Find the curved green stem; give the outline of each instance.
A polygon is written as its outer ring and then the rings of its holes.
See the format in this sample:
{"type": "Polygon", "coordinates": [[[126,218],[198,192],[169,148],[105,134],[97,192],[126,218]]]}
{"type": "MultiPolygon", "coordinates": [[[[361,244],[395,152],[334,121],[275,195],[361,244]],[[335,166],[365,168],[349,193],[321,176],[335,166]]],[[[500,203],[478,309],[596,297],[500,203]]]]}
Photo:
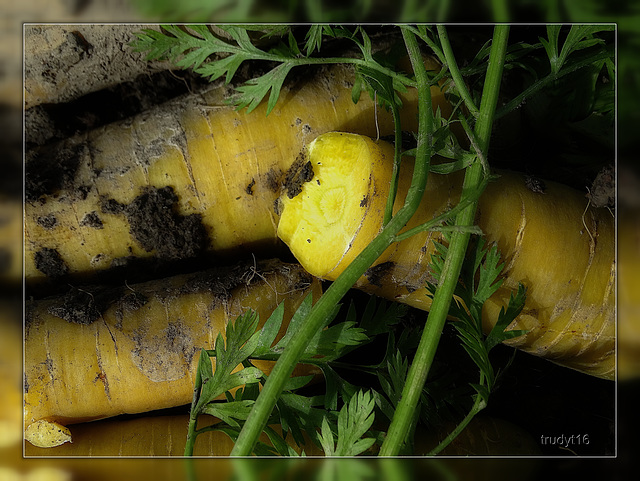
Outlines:
{"type": "MultiPolygon", "coordinates": [[[[380,456],[394,456],[398,454],[405,441],[413,421],[417,404],[432,363],[446,319],[452,297],[460,272],[470,235],[468,232],[453,232],[449,248],[427,320],[416,354],[409,370],[400,401],[380,451],[380,456]]],[[[509,26],[499,25],[494,28],[494,36],[476,129],[476,135],[482,151],[486,153],[496,107],[507,45],[509,26]]],[[[481,162],[476,162],[466,171],[462,194],[463,199],[467,192],[476,189],[482,180],[483,170],[481,162]]],[[[476,203],[474,202],[456,216],[456,225],[470,225],[475,217],[476,203]]]]}
{"type": "Polygon", "coordinates": [[[406,41],[409,48],[409,53],[417,79],[419,102],[418,114],[421,130],[419,134],[417,158],[412,180],[404,205],[382,230],[378,236],[365,248],[332,284],[314,305],[301,327],[292,338],[274,367],[254,405],[239,435],[231,454],[233,456],[249,456],[254,446],[265,427],[269,417],[287,381],[311,338],[325,326],[329,315],[335,306],[378,257],[394,242],[396,235],[410,219],[418,208],[424,192],[429,171],[429,163],[431,155],[431,137],[433,133],[433,115],[429,85],[419,49],[412,34],[406,34],[414,41],[406,41]]]}
{"type": "Polygon", "coordinates": [[[485,154],[480,147],[475,133],[468,124],[468,123],[464,116],[460,114],[459,120],[476,154],[475,155],[482,165],[484,170],[485,175],[489,176],[490,170],[489,165],[487,160],[485,154]]]}
{"type": "Polygon", "coordinates": [[[397,104],[393,103],[391,107],[394,124],[394,135],[395,139],[394,152],[394,160],[390,190],[387,200],[383,222],[383,226],[389,222],[393,214],[393,205],[394,205],[397,193],[399,177],[399,171],[401,159],[402,135],[399,111],[397,104]]]}
{"type": "Polygon", "coordinates": [[[479,115],[479,110],[473,101],[464,81],[464,79],[458,67],[449,39],[445,25],[438,25],[437,29],[441,43],[444,56],[449,70],[456,87],[466,106],[470,113],[475,117],[479,115]]]}
{"type": "Polygon", "coordinates": [[[559,73],[555,74],[552,73],[540,80],[535,82],[523,92],[504,105],[496,112],[495,117],[497,119],[501,118],[517,108],[542,89],[558,79],[575,71],[593,64],[594,62],[611,58],[613,54],[611,46],[608,46],[598,53],[588,57],[569,64],[565,64],[562,68],[559,73]]]}
{"type": "MultiPolygon", "coordinates": [[[[398,81],[402,84],[408,87],[417,87],[417,82],[389,68],[387,68],[375,62],[368,61],[360,58],[338,57],[303,57],[301,58],[288,58],[285,62],[295,66],[341,64],[350,64],[369,68],[380,72],[398,81]]],[[[284,63],[282,57],[278,55],[264,52],[259,52],[254,55],[253,59],[280,63],[284,63]]]]}
{"type": "Polygon", "coordinates": [[[465,429],[470,422],[480,411],[486,407],[486,403],[480,395],[476,395],[475,401],[470,411],[461,422],[457,425],[455,429],[448,434],[440,443],[427,454],[429,456],[434,456],[441,452],[445,448],[465,429]]]}
{"type": "MultiPolygon", "coordinates": [[[[428,453],[429,456],[434,456],[441,452],[445,448],[459,435],[479,412],[486,407],[487,401],[479,393],[476,394],[474,403],[469,412],[461,422],[457,425],[455,429],[448,434],[439,444],[428,453]]],[[[479,383],[481,385],[485,385],[487,381],[485,375],[481,372],[479,383]]]]}

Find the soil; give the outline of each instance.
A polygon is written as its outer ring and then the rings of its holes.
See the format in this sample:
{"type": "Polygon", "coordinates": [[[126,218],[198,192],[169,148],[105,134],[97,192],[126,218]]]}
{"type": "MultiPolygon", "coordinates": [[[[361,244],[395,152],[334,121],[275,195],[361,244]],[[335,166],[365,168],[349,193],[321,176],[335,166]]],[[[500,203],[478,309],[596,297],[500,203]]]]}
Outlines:
{"type": "Polygon", "coordinates": [[[71,323],[89,325],[101,317],[103,312],[111,305],[114,295],[113,291],[105,290],[86,288],[73,288],[60,298],[58,303],[49,307],[48,312],[71,323]]]}
{"type": "Polygon", "coordinates": [[[136,38],[135,33],[145,27],[136,24],[102,25],[75,24],[77,25],[26,25],[24,31],[24,47],[25,105],[27,109],[43,103],[62,103],[70,101],[92,92],[130,81],[140,75],[167,69],[168,64],[163,62],[147,62],[143,53],[135,51],[129,44],[136,38]]]}
{"type": "Polygon", "coordinates": [[[208,84],[205,80],[188,71],[180,72],[163,71],[150,74],[143,74],[130,81],[105,88],[96,92],[92,92],[65,103],[42,103],[25,111],[25,124],[31,127],[25,130],[25,141],[27,146],[31,147],[74,136],[105,125],[132,117],[157,105],[168,101],[178,96],[204,88],[208,84]]]}
{"type": "Polygon", "coordinates": [[[214,268],[209,270],[188,275],[177,292],[181,295],[206,291],[212,292],[215,298],[221,301],[229,297],[231,291],[242,286],[250,286],[264,281],[264,278],[277,271],[289,277],[291,288],[295,290],[300,289],[306,289],[312,282],[312,276],[302,270],[299,266],[286,264],[276,260],[267,260],[255,263],[247,261],[238,262],[232,266],[214,268]]]}
{"type": "Polygon", "coordinates": [[[57,224],[57,219],[54,214],[49,214],[45,216],[41,216],[37,218],[37,223],[45,229],[49,230],[54,228],[57,224]]]}
{"type": "Polygon", "coordinates": [[[546,186],[545,182],[541,179],[535,176],[531,175],[525,175],[525,184],[529,190],[533,191],[532,192],[544,194],[546,190],[546,186]]]}
{"type": "Polygon", "coordinates": [[[613,166],[606,166],[597,175],[587,195],[587,197],[595,207],[614,207],[616,200],[615,172],[613,166]]]}
{"type": "MultiPolygon", "coordinates": [[[[154,280],[138,284],[126,284],[115,287],[91,285],[79,287],[73,287],[63,295],[44,301],[47,312],[71,323],[88,325],[101,318],[105,311],[115,305],[116,320],[121,322],[126,312],[136,311],[145,305],[152,296],[167,300],[189,294],[204,292],[212,292],[216,305],[224,303],[236,288],[260,283],[274,272],[289,276],[291,289],[306,289],[312,282],[312,277],[297,266],[282,263],[278,261],[263,261],[256,263],[243,261],[227,267],[218,267],[195,273],[183,275],[169,283],[162,280],[154,280]]],[[[33,314],[38,308],[38,300],[27,304],[27,319],[33,319],[33,314]]]]}
{"type": "MultiPolygon", "coordinates": [[[[26,153],[27,161],[25,165],[25,201],[30,202],[35,202],[41,197],[47,195],[53,195],[57,192],[73,185],[77,170],[80,165],[82,159],[86,154],[86,145],[81,143],[76,144],[70,141],[44,147],[35,151],[31,151],[26,153]]],[[[82,196],[81,188],[77,193],[82,196]]]]}
{"type": "Polygon", "coordinates": [[[86,226],[91,227],[97,229],[103,229],[103,223],[95,210],[91,212],[86,214],[82,219],[79,224],[81,226],[86,226]]]}
{"type": "Polygon", "coordinates": [[[284,186],[285,187],[287,196],[291,199],[301,192],[303,184],[313,179],[314,174],[311,162],[306,160],[306,154],[303,150],[298,156],[287,172],[285,177],[284,186]]]}
{"type": "Polygon", "coordinates": [[[246,186],[245,191],[248,195],[253,195],[253,188],[255,184],[255,179],[252,179],[250,183],[246,186]]]}
{"type": "Polygon", "coordinates": [[[273,192],[278,192],[281,187],[280,180],[284,174],[279,170],[277,171],[272,168],[266,173],[266,185],[269,190],[273,192]]]}
{"type": "Polygon", "coordinates": [[[56,249],[44,248],[35,253],[35,264],[37,269],[44,273],[47,277],[56,278],[63,276],[68,273],[68,267],[56,249]]]}
{"type": "Polygon", "coordinates": [[[184,216],[177,212],[177,205],[178,197],[171,187],[167,186],[162,188],[148,187],[128,205],[123,205],[112,199],[105,199],[102,204],[102,212],[106,214],[124,214],[128,220],[133,238],[148,252],[155,251],[158,258],[172,260],[192,258],[201,253],[207,246],[208,236],[199,214],[184,216]]]}

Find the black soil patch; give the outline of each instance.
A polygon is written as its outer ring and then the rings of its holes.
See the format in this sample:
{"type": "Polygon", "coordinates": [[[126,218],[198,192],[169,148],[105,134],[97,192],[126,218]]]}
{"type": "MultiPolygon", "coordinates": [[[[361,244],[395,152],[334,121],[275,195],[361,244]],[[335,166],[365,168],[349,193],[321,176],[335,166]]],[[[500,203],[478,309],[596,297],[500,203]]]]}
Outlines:
{"type": "Polygon", "coordinates": [[[280,188],[280,180],[283,174],[280,170],[277,171],[272,168],[266,173],[266,186],[270,191],[275,193],[279,192],[280,188]]]}
{"type": "Polygon", "coordinates": [[[37,223],[45,229],[49,230],[54,228],[57,224],[57,219],[54,214],[49,214],[45,216],[41,216],[37,218],[37,223]]]}
{"type": "Polygon", "coordinates": [[[121,297],[119,301],[121,306],[122,307],[131,311],[137,310],[144,306],[148,302],[148,297],[141,293],[131,290],[132,291],[121,297]]]}
{"type": "Polygon", "coordinates": [[[49,307],[48,312],[53,315],[72,323],[85,325],[89,325],[100,317],[105,308],[105,302],[102,296],[98,293],[93,293],[87,290],[73,288],[57,303],[49,307]]]}
{"type": "Polygon", "coordinates": [[[393,268],[395,264],[391,261],[387,261],[372,267],[367,270],[364,274],[368,281],[373,285],[380,287],[385,283],[385,278],[390,272],[393,268]]]}
{"type": "Polygon", "coordinates": [[[44,248],[35,253],[34,259],[36,268],[48,277],[54,278],[64,276],[68,271],[68,267],[56,249],[44,248]]]}
{"type": "Polygon", "coordinates": [[[127,292],[118,299],[116,301],[117,306],[115,310],[116,324],[117,329],[121,327],[125,312],[134,312],[144,306],[148,301],[148,297],[144,294],[128,287],[127,285],[127,292]]]}
{"type": "Polygon", "coordinates": [[[303,151],[296,159],[286,174],[284,185],[286,189],[287,195],[290,199],[296,196],[301,192],[303,184],[313,179],[314,174],[311,162],[306,160],[306,156],[303,151]]]}
{"type": "Polygon", "coordinates": [[[546,191],[546,186],[545,182],[541,179],[535,176],[531,175],[525,175],[525,184],[528,189],[535,193],[540,193],[544,194],[546,191]]]}
{"type": "Polygon", "coordinates": [[[282,212],[282,205],[281,200],[279,197],[274,200],[273,207],[274,213],[279,216],[282,212]]]}
{"type": "Polygon", "coordinates": [[[71,137],[111,123],[128,119],[157,105],[164,103],[190,91],[197,91],[209,85],[201,76],[185,70],[180,72],[168,71],[140,75],[133,80],[121,83],[80,97],[67,102],[40,104],[29,109],[26,114],[26,125],[31,125],[33,117],[44,119],[47,129],[42,131],[27,128],[25,132],[26,148],[71,137]]]}
{"type": "Polygon", "coordinates": [[[82,159],[86,153],[86,146],[79,144],[69,146],[65,142],[42,148],[31,152],[25,166],[25,200],[32,203],[45,195],[52,195],[61,190],[71,190],[77,171],[82,159]]]}
{"type": "Polygon", "coordinates": [[[86,214],[85,215],[80,222],[80,226],[91,227],[97,229],[103,229],[103,223],[95,210],[91,212],[86,214]]]}
{"type": "Polygon", "coordinates": [[[277,260],[268,260],[255,263],[243,261],[230,266],[223,266],[188,275],[176,294],[181,295],[206,291],[213,293],[217,302],[223,302],[228,299],[234,289],[241,287],[246,287],[264,282],[266,278],[277,272],[289,279],[288,284],[292,290],[305,289],[313,282],[313,277],[296,264],[284,264],[277,260]]]}
{"type": "Polygon", "coordinates": [[[252,179],[250,183],[246,186],[245,190],[248,195],[253,195],[253,190],[255,183],[255,179],[252,179]]]}
{"type": "Polygon", "coordinates": [[[108,214],[124,214],[129,222],[131,236],[148,252],[155,251],[158,258],[172,260],[185,259],[195,257],[205,249],[208,239],[206,231],[199,214],[184,216],[177,212],[177,205],[178,197],[170,186],[159,188],[147,188],[128,205],[123,205],[112,199],[102,200],[102,212],[108,214]]]}
{"type": "Polygon", "coordinates": [[[88,325],[99,319],[114,303],[118,303],[120,308],[135,310],[143,306],[147,301],[147,297],[143,294],[134,292],[125,287],[111,288],[104,288],[93,286],[87,286],[82,288],[72,287],[65,295],[61,297],[47,309],[50,314],[75,324],[88,325]]]}
{"type": "Polygon", "coordinates": [[[209,270],[188,275],[182,284],[177,294],[182,295],[207,291],[212,293],[215,299],[222,303],[229,299],[232,290],[241,285],[250,285],[252,281],[263,280],[259,275],[252,276],[247,274],[251,265],[244,262],[231,266],[214,268],[209,270]]]}

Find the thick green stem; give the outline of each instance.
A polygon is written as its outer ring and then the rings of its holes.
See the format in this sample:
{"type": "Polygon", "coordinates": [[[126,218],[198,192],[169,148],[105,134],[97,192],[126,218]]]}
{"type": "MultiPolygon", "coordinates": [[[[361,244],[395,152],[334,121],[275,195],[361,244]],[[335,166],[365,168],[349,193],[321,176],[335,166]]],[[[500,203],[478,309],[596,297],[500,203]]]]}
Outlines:
{"type": "Polygon", "coordinates": [[[245,456],[250,455],[254,446],[265,427],[269,417],[287,381],[306,348],[309,339],[325,326],[329,315],[345,294],[394,240],[396,235],[412,217],[420,204],[425,188],[429,170],[429,163],[431,155],[431,138],[433,131],[433,117],[429,84],[417,43],[412,34],[405,34],[413,40],[407,41],[407,45],[412,44],[409,52],[416,75],[420,102],[418,113],[419,121],[422,126],[418,139],[418,149],[412,181],[404,205],[382,230],[378,236],[358,255],[314,305],[301,327],[292,338],[274,367],[240,433],[231,454],[233,456],[245,456]]]}
{"type": "MultiPolygon", "coordinates": [[[[422,390],[432,363],[447,315],[455,287],[459,277],[470,235],[468,232],[453,232],[441,275],[417,352],[408,373],[403,392],[380,452],[380,456],[394,456],[398,454],[407,437],[422,390]]],[[[493,43],[475,132],[481,149],[486,155],[500,86],[508,37],[509,26],[499,25],[494,28],[493,43]]],[[[468,191],[477,189],[484,175],[481,162],[476,162],[466,171],[462,194],[462,199],[468,191]]],[[[456,216],[456,225],[470,225],[475,217],[476,203],[474,202],[456,216]]]]}
{"type": "Polygon", "coordinates": [[[196,427],[197,417],[191,417],[191,415],[189,419],[188,430],[187,439],[186,439],[184,455],[188,457],[193,455],[194,445],[195,447],[196,431],[196,427]]]}
{"type": "Polygon", "coordinates": [[[194,448],[196,436],[197,414],[198,414],[195,409],[199,399],[200,391],[202,384],[200,369],[196,370],[196,377],[189,420],[187,437],[185,447],[184,456],[192,456],[194,448]]]}

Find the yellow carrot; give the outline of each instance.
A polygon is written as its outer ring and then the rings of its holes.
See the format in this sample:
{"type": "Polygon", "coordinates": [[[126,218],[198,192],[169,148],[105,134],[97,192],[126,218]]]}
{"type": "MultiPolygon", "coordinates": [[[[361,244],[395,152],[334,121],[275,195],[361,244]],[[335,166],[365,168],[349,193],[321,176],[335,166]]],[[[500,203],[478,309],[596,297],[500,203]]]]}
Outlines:
{"type": "MultiPolygon", "coordinates": [[[[138,413],[191,403],[200,348],[213,349],[215,340],[228,323],[249,309],[256,311],[263,323],[280,302],[284,301],[285,314],[280,336],[284,333],[288,320],[307,294],[319,295],[320,284],[299,267],[274,261],[227,270],[222,269],[181,276],[103,291],[78,290],[64,297],[35,301],[27,305],[25,330],[24,417],[27,434],[35,434],[29,440],[44,446],[49,442],[40,430],[62,429],[44,423],[29,430],[32,424],[40,420],[64,425],[128,413],[138,413]]],[[[273,363],[256,361],[255,366],[268,371],[273,363]]],[[[309,366],[299,368],[297,374],[315,373],[309,366]]]]}
{"type": "MultiPolygon", "coordinates": [[[[135,258],[153,258],[168,261],[191,258],[206,252],[252,251],[261,246],[267,251],[277,245],[276,228],[280,217],[276,201],[283,190],[292,194],[304,179],[305,159],[298,157],[303,147],[321,133],[339,129],[375,136],[393,133],[393,122],[390,113],[376,107],[366,92],[355,105],[351,99],[354,71],[345,65],[316,71],[312,78],[302,78],[285,86],[274,110],[266,117],[266,105],[261,105],[249,114],[235,110],[227,104],[228,91],[224,88],[213,88],[204,94],[188,96],[123,122],[105,127],[28,153],[26,168],[25,243],[25,276],[28,282],[71,274],[94,272],[120,266],[135,258]]],[[[413,88],[403,95],[402,121],[405,129],[416,131],[416,93],[413,88]]],[[[439,87],[432,87],[434,109],[439,107],[446,114],[450,109],[439,87]]]]}
{"type": "MultiPolygon", "coordinates": [[[[183,456],[189,418],[188,415],[170,415],[144,416],[131,419],[110,419],[71,426],[74,442],[51,448],[39,448],[29,443],[25,443],[25,456],[76,456],[89,457],[108,456],[129,457],[133,456],[156,457],[164,457],[183,456]]],[[[199,435],[194,450],[193,456],[228,456],[233,448],[233,440],[225,433],[218,431],[208,431],[199,435]]],[[[304,449],[306,455],[323,455],[322,451],[308,439],[304,446],[298,447],[288,436],[292,447],[299,453],[304,449]]],[[[219,421],[214,418],[206,415],[199,425],[199,429],[219,421]]],[[[260,441],[271,446],[267,436],[263,434],[260,441]]],[[[278,425],[274,429],[281,429],[278,425]]]]}
{"type": "MultiPolygon", "coordinates": [[[[491,183],[480,199],[476,221],[489,242],[496,242],[505,263],[503,286],[485,304],[483,315],[486,330],[495,323],[500,310],[521,282],[528,289],[525,308],[508,329],[526,329],[529,333],[507,342],[526,351],[587,373],[610,379],[614,377],[615,353],[615,237],[613,218],[608,210],[585,209],[587,201],[582,193],[548,181],[544,193],[529,190],[522,174],[500,172],[500,179],[491,183]]],[[[308,146],[307,152],[313,171],[312,179],[303,185],[300,194],[292,199],[285,198],[278,233],[304,267],[318,277],[334,280],[381,228],[381,220],[390,182],[389,169],[378,168],[391,154],[391,147],[383,142],[375,142],[354,134],[329,133],[321,136],[308,146]],[[333,175],[343,165],[355,165],[353,171],[347,175],[333,175]]],[[[434,281],[428,266],[435,248],[432,242],[443,240],[438,232],[424,232],[392,245],[362,277],[356,285],[363,290],[422,309],[429,309],[430,303],[425,287],[427,281],[434,281]]],[[[461,175],[430,175],[422,204],[407,229],[430,220],[458,202],[460,197],[461,175]]],[[[407,192],[411,171],[405,167],[400,180],[397,208],[407,192]]]]}

